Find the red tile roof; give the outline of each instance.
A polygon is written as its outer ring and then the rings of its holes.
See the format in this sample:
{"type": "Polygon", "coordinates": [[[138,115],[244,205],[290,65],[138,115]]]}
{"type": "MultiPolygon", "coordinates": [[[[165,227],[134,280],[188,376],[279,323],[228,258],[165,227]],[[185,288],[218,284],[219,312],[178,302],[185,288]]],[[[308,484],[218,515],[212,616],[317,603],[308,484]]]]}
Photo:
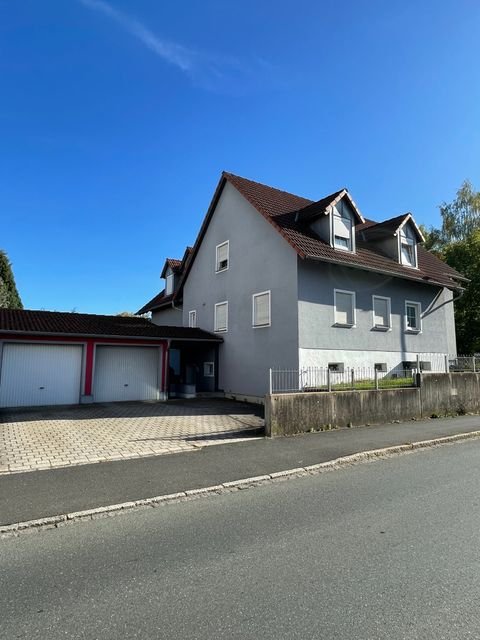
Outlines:
{"type": "Polygon", "coordinates": [[[180,271],[182,264],[182,260],[170,258],[167,258],[166,261],[168,265],[172,270],[174,273],[180,271]]]}
{"type": "Polygon", "coordinates": [[[191,340],[205,340],[221,342],[221,337],[197,328],[162,326],[156,325],[144,318],[125,316],[110,316],[90,314],[30,310],[17,310],[0,308],[0,333],[4,333],[48,335],[76,335],[84,337],[99,337],[103,336],[135,338],[191,340]]]}
{"type": "MultiPolygon", "coordinates": [[[[336,198],[344,192],[350,197],[347,190],[341,189],[317,201],[306,198],[241,177],[227,172],[223,172],[196,240],[194,247],[188,252],[188,261],[184,256],[181,281],[172,299],[181,300],[183,286],[192,265],[224,187],[227,181],[234,186],[253,207],[275,228],[303,259],[324,261],[399,277],[454,288],[461,288],[459,281],[467,281],[462,275],[419,245],[418,248],[418,270],[400,264],[383,253],[374,243],[368,242],[368,234],[362,239],[360,232],[370,229],[369,233],[374,233],[373,228],[383,226],[385,231],[402,222],[408,214],[398,216],[382,223],[367,220],[357,226],[356,253],[351,253],[335,249],[316,235],[308,225],[308,220],[326,209],[336,198]]],[[[141,309],[140,314],[159,307],[167,302],[162,292],[141,309]]]]}
{"type": "MultiPolygon", "coordinates": [[[[228,173],[224,173],[221,180],[228,180],[279,232],[302,258],[331,262],[358,268],[385,273],[407,279],[440,284],[449,287],[460,287],[456,279],[465,280],[458,272],[420,246],[418,248],[418,270],[404,266],[382,253],[373,245],[357,238],[356,254],[335,249],[316,235],[307,224],[296,220],[299,210],[315,203],[313,201],[228,173]]],[[[370,221],[357,227],[360,229],[371,227],[377,223],[370,221]]],[[[322,203],[335,197],[335,193],[318,202],[322,203]]],[[[406,214],[399,217],[402,221],[406,214]]]]}
{"type": "Polygon", "coordinates": [[[163,290],[155,296],[148,302],[139,310],[137,311],[137,315],[142,315],[150,312],[151,311],[169,306],[171,306],[171,304],[174,299],[174,294],[165,295],[165,290],[163,290]]]}

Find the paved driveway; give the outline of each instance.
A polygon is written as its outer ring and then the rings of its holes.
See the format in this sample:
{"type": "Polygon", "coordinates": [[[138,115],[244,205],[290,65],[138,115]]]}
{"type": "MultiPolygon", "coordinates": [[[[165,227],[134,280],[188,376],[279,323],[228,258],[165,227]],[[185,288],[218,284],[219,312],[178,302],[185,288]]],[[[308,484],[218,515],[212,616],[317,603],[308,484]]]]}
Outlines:
{"type": "Polygon", "coordinates": [[[46,469],[114,460],[144,457],[191,450],[209,445],[240,441],[260,435],[263,427],[263,407],[224,400],[194,400],[190,401],[171,401],[167,403],[117,403],[99,404],[69,408],[54,408],[0,413],[0,474],[46,469]]]}

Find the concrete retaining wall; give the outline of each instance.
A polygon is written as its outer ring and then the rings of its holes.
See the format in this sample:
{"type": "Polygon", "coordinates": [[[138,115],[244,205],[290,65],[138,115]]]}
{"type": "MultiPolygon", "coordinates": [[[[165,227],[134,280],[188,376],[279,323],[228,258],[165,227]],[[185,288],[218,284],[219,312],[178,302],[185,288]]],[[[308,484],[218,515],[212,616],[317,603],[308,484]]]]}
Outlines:
{"type": "Polygon", "coordinates": [[[387,422],[454,413],[480,412],[480,374],[470,373],[456,373],[452,374],[423,374],[419,388],[379,390],[281,394],[266,395],[265,410],[266,436],[289,435],[332,427],[344,427],[387,422]]]}

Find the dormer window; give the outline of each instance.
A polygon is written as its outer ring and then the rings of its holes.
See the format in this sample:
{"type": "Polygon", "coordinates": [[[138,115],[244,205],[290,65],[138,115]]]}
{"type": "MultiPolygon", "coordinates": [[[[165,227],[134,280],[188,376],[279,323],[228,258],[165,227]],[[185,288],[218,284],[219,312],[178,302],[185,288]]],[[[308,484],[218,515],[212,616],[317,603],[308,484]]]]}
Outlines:
{"type": "Polygon", "coordinates": [[[166,276],[166,284],[165,295],[170,295],[173,293],[174,287],[174,274],[172,273],[166,276]]]}
{"type": "Polygon", "coordinates": [[[332,225],[333,245],[335,248],[347,251],[354,251],[354,231],[353,218],[350,212],[341,200],[337,206],[333,206],[332,225]]]}
{"type": "Polygon", "coordinates": [[[400,250],[400,260],[401,264],[412,267],[417,267],[417,244],[414,232],[409,224],[405,224],[401,229],[399,234],[400,250]]]}

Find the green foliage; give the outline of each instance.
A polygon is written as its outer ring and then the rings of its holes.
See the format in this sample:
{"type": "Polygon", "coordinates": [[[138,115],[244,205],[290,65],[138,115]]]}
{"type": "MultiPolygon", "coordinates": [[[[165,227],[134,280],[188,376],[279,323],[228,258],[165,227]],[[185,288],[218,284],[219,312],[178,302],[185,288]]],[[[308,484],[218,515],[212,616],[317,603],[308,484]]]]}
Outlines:
{"type": "Polygon", "coordinates": [[[17,290],[13,273],[12,268],[7,255],[3,250],[0,250],[0,307],[16,309],[22,309],[23,307],[19,294],[17,290]]]}
{"type": "Polygon", "coordinates": [[[480,228],[473,231],[463,240],[452,242],[443,248],[443,259],[470,280],[463,295],[455,303],[455,312],[457,343],[457,348],[459,353],[471,354],[480,351],[480,228]]]}
{"type": "Polygon", "coordinates": [[[442,219],[442,225],[440,229],[431,228],[429,229],[421,228],[425,238],[425,248],[431,251],[463,275],[471,280],[467,285],[464,295],[455,302],[455,316],[458,352],[468,354],[480,351],[480,192],[474,190],[472,184],[468,181],[464,181],[452,202],[440,204],[440,211],[442,219]]]}

